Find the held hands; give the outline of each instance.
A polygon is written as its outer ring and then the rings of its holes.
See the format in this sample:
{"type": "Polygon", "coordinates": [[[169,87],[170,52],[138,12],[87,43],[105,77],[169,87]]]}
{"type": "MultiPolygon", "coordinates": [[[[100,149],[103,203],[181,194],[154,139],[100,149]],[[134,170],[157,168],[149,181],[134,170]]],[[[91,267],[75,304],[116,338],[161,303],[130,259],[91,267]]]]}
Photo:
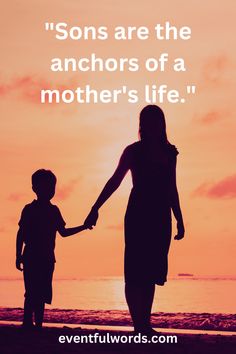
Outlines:
{"type": "Polygon", "coordinates": [[[98,210],[92,208],[90,212],[84,222],[84,224],[87,228],[92,229],[94,225],[95,227],[97,222],[97,221],[99,214],[98,215],[98,210]]]}
{"type": "Polygon", "coordinates": [[[177,222],[177,235],[173,238],[176,240],[180,240],[184,238],[185,230],[183,222],[177,222]]]}
{"type": "Polygon", "coordinates": [[[84,223],[85,229],[87,229],[92,230],[93,228],[93,226],[85,225],[84,223]]]}
{"type": "Polygon", "coordinates": [[[85,224],[84,222],[83,226],[83,230],[92,230],[93,228],[93,226],[88,224],[85,224]]]}
{"type": "Polygon", "coordinates": [[[22,257],[17,257],[16,260],[16,267],[19,271],[23,271],[23,267],[21,267],[21,263],[22,265],[23,263],[22,257]]]}

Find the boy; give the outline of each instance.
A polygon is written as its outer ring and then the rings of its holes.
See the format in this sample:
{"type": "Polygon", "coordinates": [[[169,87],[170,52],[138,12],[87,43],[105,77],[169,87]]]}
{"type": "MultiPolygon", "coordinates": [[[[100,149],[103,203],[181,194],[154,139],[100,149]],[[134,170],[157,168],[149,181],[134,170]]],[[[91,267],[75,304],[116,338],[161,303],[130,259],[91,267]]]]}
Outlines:
{"type": "Polygon", "coordinates": [[[54,252],[56,232],[58,231],[62,237],[66,237],[72,235],[89,228],[83,225],[72,228],[65,228],[65,223],[58,207],[50,203],[55,193],[56,181],[56,177],[50,170],[40,169],[35,172],[32,176],[32,188],[37,196],[37,200],[35,200],[31,203],[26,205],[23,209],[19,223],[19,229],[17,234],[16,249],[16,268],[21,271],[23,270],[25,290],[24,313],[23,327],[30,328],[34,327],[33,320],[33,314],[34,312],[35,327],[41,328],[43,320],[45,303],[51,304],[52,298],[52,280],[54,268],[55,258],[54,252]],[[22,254],[23,243],[25,244],[24,249],[22,254]],[[23,263],[23,268],[20,267],[23,263]]]}

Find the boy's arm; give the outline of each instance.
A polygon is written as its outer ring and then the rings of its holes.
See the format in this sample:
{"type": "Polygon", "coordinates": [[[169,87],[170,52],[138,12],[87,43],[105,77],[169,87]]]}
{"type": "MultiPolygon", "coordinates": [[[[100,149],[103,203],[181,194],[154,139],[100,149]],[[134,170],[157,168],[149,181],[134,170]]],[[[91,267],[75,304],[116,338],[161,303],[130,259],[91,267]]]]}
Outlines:
{"type": "Polygon", "coordinates": [[[60,228],[58,230],[59,234],[63,237],[67,237],[73,235],[82,231],[86,229],[88,229],[88,227],[84,225],[80,225],[82,226],[79,226],[71,228],[65,228],[64,226],[60,226],[60,228]]]}
{"type": "Polygon", "coordinates": [[[23,232],[22,228],[20,227],[17,234],[16,243],[16,268],[21,271],[24,269],[21,267],[22,259],[22,250],[24,241],[23,232]]]}

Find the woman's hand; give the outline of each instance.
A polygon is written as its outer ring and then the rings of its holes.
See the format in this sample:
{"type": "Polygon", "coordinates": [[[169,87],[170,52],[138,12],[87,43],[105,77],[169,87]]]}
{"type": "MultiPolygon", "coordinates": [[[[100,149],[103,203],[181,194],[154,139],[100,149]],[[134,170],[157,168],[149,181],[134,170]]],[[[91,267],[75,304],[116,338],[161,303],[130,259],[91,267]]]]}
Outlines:
{"type": "Polygon", "coordinates": [[[89,228],[92,228],[92,226],[95,226],[97,222],[98,216],[99,218],[98,210],[92,208],[90,212],[84,222],[84,225],[89,228]]]}
{"type": "Polygon", "coordinates": [[[177,222],[177,235],[173,238],[176,240],[180,240],[184,238],[185,230],[183,222],[177,222]]]}
{"type": "Polygon", "coordinates": [[[23,260],[21,255],[20,257],[17,257],[16,260],[16,267],[19,271],[23,271],[23,267],[21,267],[21,264],[23,264],[23,260]]]}

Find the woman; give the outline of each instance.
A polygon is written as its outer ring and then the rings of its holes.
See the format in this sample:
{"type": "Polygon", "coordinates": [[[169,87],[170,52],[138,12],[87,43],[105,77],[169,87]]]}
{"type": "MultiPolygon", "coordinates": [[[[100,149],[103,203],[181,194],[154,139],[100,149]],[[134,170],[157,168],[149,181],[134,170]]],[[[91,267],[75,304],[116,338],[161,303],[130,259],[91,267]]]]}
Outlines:
{"type": "Polygon", "coordinates": [[[151,334],[153,330],[150,323],[151,311],[155,289],[155,284],[163,286],[166,281],[168,266],[168,254],[171,238],[171,208],[177,221],[177,234],[174,239],[179,240],[184,237],[184,225],[181,211],[176,183],[176,162],[178,152],[174,145],[170,144],[167,139],[165,119],[163,111],[157,105],[148,105],[141,111],[140,116],[139,130],[140,140],[126,147],[120,159],[118,166],[113,175],[108,181],[91,210],[84,223],[91,227],[96,224],[98,217],[98,210],[118,187],[129,169],[131,170],[133,184],[125,216],[125,291],[126,299],[133,322],[135,331],[145,334],[151,334]]]}

